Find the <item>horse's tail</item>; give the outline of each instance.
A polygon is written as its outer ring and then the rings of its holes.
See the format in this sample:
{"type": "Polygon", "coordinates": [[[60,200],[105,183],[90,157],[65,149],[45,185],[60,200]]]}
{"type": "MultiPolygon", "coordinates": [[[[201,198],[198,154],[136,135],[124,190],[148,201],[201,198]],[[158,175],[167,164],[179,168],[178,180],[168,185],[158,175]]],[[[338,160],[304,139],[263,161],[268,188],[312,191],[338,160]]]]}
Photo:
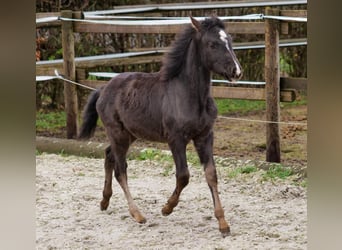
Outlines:
{"type": "Polygon", "coordinates": [[[98,114],[96,108],[96,103],[100,95],[100,89],[97,89],[91,93],[89,97],[86,105],[83,112],[83,122],[79,132],[78,139],[88,139],[93,136],[97,123],[98,118],[98,114]]]}

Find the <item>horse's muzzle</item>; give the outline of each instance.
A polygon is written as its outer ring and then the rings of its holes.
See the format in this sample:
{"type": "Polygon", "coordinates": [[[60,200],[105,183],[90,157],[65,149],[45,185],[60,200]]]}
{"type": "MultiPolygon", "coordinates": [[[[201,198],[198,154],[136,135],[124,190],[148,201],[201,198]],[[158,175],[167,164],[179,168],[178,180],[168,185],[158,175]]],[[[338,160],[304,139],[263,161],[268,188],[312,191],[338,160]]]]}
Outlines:
{"type": "Polygon", "coordinates": [[[233,73],[233,79],[236,81],[240,79],[241,79],[241,78],[243,74],[242,70],[237,70],[237,68],[234,68],[233,73]]]}

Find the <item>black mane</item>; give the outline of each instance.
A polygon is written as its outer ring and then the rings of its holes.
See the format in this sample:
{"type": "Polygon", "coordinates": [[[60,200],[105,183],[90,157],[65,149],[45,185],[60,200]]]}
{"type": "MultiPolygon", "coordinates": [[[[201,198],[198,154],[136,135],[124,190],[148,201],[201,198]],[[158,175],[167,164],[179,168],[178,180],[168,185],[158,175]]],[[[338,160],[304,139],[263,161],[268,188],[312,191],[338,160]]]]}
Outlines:
{"type": "Polygon", "coordinates": [[[174,41],[171,49],[166,56],[163,61],[163,65],[161,69],[162,77],[163,80],[169,80],[173,78],[178,75],[184,66],[186,58],[188,48],[192,40],[194,35],[196,32],[193,27],[189,25],[183,32],[176,36],[176,40],[174,41]]]}
{"type": "MultiPolygon", "coordinates": [[[[190,25],[184,30],[184,31],[177,35],[175,40],[170,51],[166,56],[163,62],[163,65],[161,69],[162,79],[166,81],[171,79],[179,75],[185,64],[186,60],[187,52],[190,44],[196,33],[196,29],[190,25]]],[[[217,27],[223,29],[225,28],[223,22],[216,17],[207,18],[201,22],[201,33],[203,34],[208,31],[214,27],[217,27]]]]}
{"type": "Polygon", "coordinates": [[[221,20],[214,16],[210,18],[207,18],[203,21],[201,23],[201,28],[204,32],[208,31],[214,27],[217,27],[221,29],[225,29],[225,25],[224,24],[221,20]]]}

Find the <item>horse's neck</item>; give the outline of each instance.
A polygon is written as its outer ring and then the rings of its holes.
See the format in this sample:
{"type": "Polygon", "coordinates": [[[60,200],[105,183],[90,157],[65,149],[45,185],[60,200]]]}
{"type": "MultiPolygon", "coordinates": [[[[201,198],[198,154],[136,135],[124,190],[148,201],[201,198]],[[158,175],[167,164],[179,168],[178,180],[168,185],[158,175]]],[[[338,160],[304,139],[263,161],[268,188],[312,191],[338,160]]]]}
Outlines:
{"type": "Polygon", "coordinates": [[[211,74],[209,70],[201,63],[200,52],[192,43],[189,48],[189,55],[184,69],[184,73],[187,79],[191,93],[197,98],[199,102],[205,105],[207,101],[207,99],[210,95],[211,74]]]}

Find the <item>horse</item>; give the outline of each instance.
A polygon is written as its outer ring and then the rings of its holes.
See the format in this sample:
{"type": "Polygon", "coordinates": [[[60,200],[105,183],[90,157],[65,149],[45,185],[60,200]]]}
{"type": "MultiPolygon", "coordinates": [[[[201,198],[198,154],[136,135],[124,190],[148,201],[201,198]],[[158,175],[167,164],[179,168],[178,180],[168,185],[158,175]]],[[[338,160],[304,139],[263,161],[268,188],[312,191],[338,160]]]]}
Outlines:
{"type": "Polygon", "coordinates": [[[173,192],[162,209],[162,215],[166,216],[172,213],[179,201],[180,194],[189,181],[189,173],[186,156],[186,147],[189,142],[193,142],[200,161],[203,166],[207,183],[211,192],[214,206],[214,214],[218,221],[220,231],[223,237],[230,235],[230,227],[225,218],[218,191],[217,173],[213,156],[213,125],[217,115],[217,109],[214,101],[210,93],[212,72],[219,74],[231,81],[235,81],[241,78],[242,70],[239,62],[233,50],[231,36],[225,32],[225,24],[216,16],[208,17],[201,21],[190,16],[191,22],[182,32],[178,34],[169,51],[164,58],[160,71],[152,73],[134,72],[122,73],[112,79],[105,85],[97,89],[90,94],[83,113],[83,120],[78,137],[80,139],[89,139],[94,133],[99,116],[105,128],[110,144],[105,150],[105,158],[104,162],[105,176],[103,192],[103,198],[100,204],[101,210],[107,210],[112,193],[112,178],[114,170],[115,177],[122,189],[128,204],[130,215],[139,223],[145,223],[146,219],[140,212],[131,195],[127,182],[127,167],[126,154],[131,144],[138,138],[145,140],[167,143],[172,154],[176,169],[176,186],[173,192]]]}

